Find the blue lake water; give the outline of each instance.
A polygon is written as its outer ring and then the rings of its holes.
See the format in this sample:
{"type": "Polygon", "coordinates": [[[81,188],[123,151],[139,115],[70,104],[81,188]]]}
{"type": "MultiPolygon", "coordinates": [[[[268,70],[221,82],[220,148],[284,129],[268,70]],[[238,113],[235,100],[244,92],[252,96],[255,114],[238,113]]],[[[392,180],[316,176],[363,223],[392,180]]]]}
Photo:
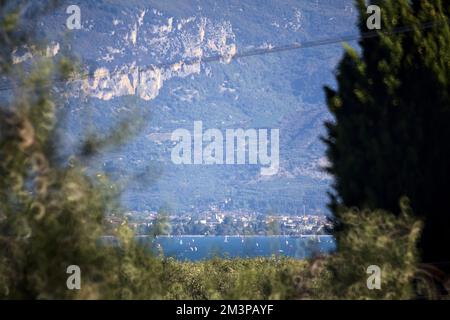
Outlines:
{"type": "Polygon", "coordinates": [[[138,236],[137,241],[142,245],[147,246],[156,253],[162,252],[166,257],[173,257],[179,260],[197,261],[217,257],[227,257],[231,258],[238,257],[245,258],[279,256],[284,256],[302,259],[309,257],[316,254],[323,254],[331,252],[335,249],[335,242],[333,237],[328,235],[322,235],[320,236],[300,236],[296,237],[292,236],[160,236],[155,239],[148,236],[138,236]]]}

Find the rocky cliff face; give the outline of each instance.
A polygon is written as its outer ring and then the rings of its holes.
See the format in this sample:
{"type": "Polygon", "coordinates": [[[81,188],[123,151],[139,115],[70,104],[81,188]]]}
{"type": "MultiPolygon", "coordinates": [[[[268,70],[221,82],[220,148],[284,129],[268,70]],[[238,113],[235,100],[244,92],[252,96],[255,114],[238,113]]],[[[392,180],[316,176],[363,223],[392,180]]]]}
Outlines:
{"type": "Polygon", "coordinates": [[[152,115],[142,132],[119,151],[108,153],[98,159],[98,168],[118,177],[140,172],[150,166],[153,179],[142,183],[132,183],[123,197],[124,205],[134,210],[153,209],[166,204],[176,211],[203,209],[213,204],[228,208],[246,207],[261,211],[303,212],[303,204],[308,211],[325,210],[326,191],[332,179],[321,170],[326,163],[320,136],[323,132],[323,120],[328,119],[322,87],[334,83],[333,71],[342,53],[341,44],[278,52],[272,49],[282,46],[338,37],[357,33],[354,24],[356,17],[351,0],[333,1],[184,1],[91,1],[80,3],[82,29],[68,31],[63,26],[68,15],[62,10],[50,15],[41,25],[46,38],[60,45],[59,52],[70,52],[78,56],[89,76],[72,83],[70,104],[66,106],[70,112],[66,126],[69,130],[65,143],[68,150],[77,146],[79,137],[89,128],[103,129],[113,126],[121,114],[131,111],[130,96],[139,109],[150,111],[152,115]],[[206,128],[280,128],[280,170],[273,176],[261,176],[259,167],[253,165],[193,166],[174,165],[170,159],[170,133],[177,128],[191,129],[195,120],[202,120],[206,128]],[[70,43],[64,40],[69,35],[70,43]]]}

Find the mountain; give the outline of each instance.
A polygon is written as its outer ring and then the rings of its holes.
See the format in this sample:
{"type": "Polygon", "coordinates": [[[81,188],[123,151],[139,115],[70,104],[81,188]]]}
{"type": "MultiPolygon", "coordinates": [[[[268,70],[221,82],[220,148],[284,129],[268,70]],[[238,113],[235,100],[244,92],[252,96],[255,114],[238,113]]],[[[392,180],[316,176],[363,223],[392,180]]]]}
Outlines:
{"type": "Polygon", "coordinates": [[[323,122],[331,117],[326,109],[323,85],[334,85],[334,69],[342,54],[342,44],[338,43],[293,50],[276,51],[280,47],[357,34],[355,26],[356,14],[351,0],[253,1],[203,1],[181,0],[157,1],[104,1],[88,0],[79,3],[82,29],[66,30],[65,23],[68,15],[65,10],[70,3],[47,15],[41,24],[43,37],[59,46],[57,54],[69,53],[77,57],[90,76],[72,83],[68,102],[64,107],[69,112],[64,127],[68,130],[63,141],[67,153],[79,146],[81,137],[90,130],[101,132],[116,126],[122,114],[131,115],[138,110],[150,115],[140,133],[117,151],[109,151],[95,160],[96,170],[103,170],[119,180],[135,175],[139,178],[129,181],[122,199],[124,206],[131,210],[145,210],[168,206],[175,212],[204,209],[214,205],[229,209],[248,208],[264,212],[302,212],[304,207],[309,211],[325,212],[326,194],[332,180],[322,169],[327,163],[320,137],[324,132],[323,122]],[[280,167],[276,175],[262,176],[258,165],[174,165],[170,158],[173,145],[169,135],[177,128],[193,129],[194,121],[203,121],[204,128],[232,129],[241,128],[276,128],[280,130],[280,167]]]}

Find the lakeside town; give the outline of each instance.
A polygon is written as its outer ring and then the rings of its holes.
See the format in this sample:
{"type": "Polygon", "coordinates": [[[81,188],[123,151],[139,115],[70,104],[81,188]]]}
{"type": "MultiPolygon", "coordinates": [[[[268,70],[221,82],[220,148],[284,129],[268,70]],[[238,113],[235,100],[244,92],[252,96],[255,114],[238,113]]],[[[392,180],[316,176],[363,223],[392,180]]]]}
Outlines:
{"type": "MultiPolygon", "coordinates": [[[[163,210],[157,211],[130,211],[125,214],[130,226],[137,235],[229,235],[285,235],[289,236],[308,235],[324,235],[331,226],[330,222],[325,215],[311,214],[294,215],[288,214],[264,214],[249,210],[242,209],[233,211],[211,210],[199,213],[169,214],[163,210]]],[[[107,222],[112,225],[119,224],[123,218],[113,216],[109,216],[107,222]]]]}

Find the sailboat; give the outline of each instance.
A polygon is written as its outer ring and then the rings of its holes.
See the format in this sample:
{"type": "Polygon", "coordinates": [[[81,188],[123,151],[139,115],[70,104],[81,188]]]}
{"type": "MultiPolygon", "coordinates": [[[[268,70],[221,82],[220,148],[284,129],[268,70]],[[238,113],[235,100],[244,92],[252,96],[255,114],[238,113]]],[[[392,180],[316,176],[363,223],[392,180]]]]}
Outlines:
{"type": "Polygon", "coordinates": [[[224,242],[227,243],[228,243],[228,236],[225,236],[224,242]]]}

